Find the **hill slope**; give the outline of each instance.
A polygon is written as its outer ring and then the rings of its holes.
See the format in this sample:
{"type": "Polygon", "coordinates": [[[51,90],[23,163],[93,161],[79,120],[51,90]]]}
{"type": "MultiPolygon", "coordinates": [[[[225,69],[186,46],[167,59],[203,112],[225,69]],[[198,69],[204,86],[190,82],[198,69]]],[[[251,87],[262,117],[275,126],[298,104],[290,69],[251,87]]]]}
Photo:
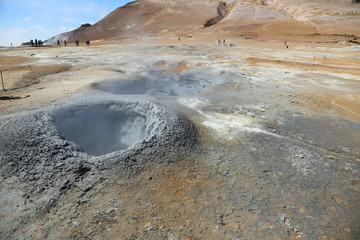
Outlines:
{"type": "Polygon", "coordinates": [[[355,4],[350,0],[319,0],[315,1],[305,0],[301,1],[293,0],[225,0],[221,1],[213,0],[178,1],[174,0],[137,0],[117,9],[92,26],[82,26],[76,30],[58,35],[48,40],[51,44],[58,39],[73,42],[77,39],[81,41],[107,39],[129,39],[151,37],[179,37],[188,34],[212,36],[217,37],[225,34],[232,37],[243,35],[271,35],[271,37],[292,34],[328,33],[351,34],[360,34],[360,4],[355,4]]]}

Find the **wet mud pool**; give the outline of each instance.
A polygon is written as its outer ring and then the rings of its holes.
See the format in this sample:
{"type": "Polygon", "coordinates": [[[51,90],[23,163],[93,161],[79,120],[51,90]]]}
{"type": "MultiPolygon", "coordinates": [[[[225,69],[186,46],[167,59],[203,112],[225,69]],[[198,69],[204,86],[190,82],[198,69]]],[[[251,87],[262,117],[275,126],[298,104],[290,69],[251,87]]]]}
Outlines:
{"type": "Polygon", "coordinates": [[[109,80],[93,84],[93,88],[103,91],[121,95],[168,95],[172,96],[183,95],[188,95],[198,93],[207,88],[221,83],[226,80],[224,76],[219,76],[210,68],[197,68],[185,72],[180,75],[172,74],[167,74],[159,70],[153,69],[149,69],[145,76],[135,76],[131,78],[109,80]]]}

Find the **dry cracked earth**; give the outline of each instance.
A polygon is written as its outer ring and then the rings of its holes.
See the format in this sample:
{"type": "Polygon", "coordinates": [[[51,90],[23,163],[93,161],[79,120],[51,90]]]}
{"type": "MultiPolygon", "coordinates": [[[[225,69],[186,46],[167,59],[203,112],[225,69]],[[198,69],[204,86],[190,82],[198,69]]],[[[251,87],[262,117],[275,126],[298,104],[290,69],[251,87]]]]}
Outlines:
{"type": "Polygon", "coordinates": [[[138,45],[116,44],[85,47],[53,47],[1,50],[1,65],[6,91],[1,91],[0,144],[0,239],[276,239],[360,239],[360,233],[360,67],[359,46],[330,47],[300,46],[284,49],[279,42],[268,47],[254,46],[203,44],[152,44],[138,45]]]}

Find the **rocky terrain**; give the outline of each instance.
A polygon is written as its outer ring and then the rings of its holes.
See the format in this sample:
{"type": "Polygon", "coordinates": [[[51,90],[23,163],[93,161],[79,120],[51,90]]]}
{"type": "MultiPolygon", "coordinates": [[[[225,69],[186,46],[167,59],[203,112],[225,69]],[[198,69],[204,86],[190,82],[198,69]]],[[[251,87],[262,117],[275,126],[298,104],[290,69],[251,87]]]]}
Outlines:
{"type": "MultiPolygon", "coordinates": [[[[320,29],[315,23],[313,3],[304,1],[300,4],[295,1],[210,1],[206,6],[196,1],[144,1],[135,2],[116,10],[94,26],[84,26],[70,37],[86,39],[96,25],[103,32],[109,18],[122,11],[124,20],[131,17],[159,26],[152,21],[155,12],[162,14],[173,9],[196,12],[201,5],[204,11],[197,15],[198,21],[184,22],[184,30],[169,25],[162,34],[154,28],[151,36],[141,35],[142,23],[123,31],[128,37],[110,35],[102,41],[95,36],[91,46],[45,47],[0,49],[0,64],[5,88],[0,93],[0,239],[280,239],[360,239],[360,216],[360,66],[359,45],[353,42],[359,37],[356,31],[320,29]],[[261,30],[274,29],[281,33],[279,26],[285,27],[281,35],[261,30]],[[252,11],[252,25],[246,20],[252,11]],[[133,13],[143,14],[150,12],[139,19],[133,13]],[[218,38],[227,40],[218,44],[218,38]]],[[[339,8],[340,1],[328,1],[328,11],[339,8]]],[[[350,1],[344,2],[347,7],[352,7],[350,1]]]]}

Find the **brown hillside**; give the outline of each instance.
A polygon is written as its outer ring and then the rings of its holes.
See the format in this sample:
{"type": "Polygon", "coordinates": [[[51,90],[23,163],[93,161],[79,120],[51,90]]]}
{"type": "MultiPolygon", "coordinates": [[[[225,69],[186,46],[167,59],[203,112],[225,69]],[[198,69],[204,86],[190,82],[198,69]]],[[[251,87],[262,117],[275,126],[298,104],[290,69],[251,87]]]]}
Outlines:
{"type": "Polygon", "coordinates": [[[47,41],[51,43],[58,39],[74,42],[77,38],[82,42],[86,40],[105,40],[140,39],[152,37],[179,37],[191,34],[193,36],[217,38],[228,37],[232,38],[243,37],[250,39],[256,37],[262,37],[272,39],[282,39],[286,36],[291,35],[320,33],[325,34],[360,34],[360,4],[355,3],[351,0],[322,0],[314,1],[306,0],[302,1],[290,0],[239,0],[235,1],[227,0],[222,1],[212,0],[179,1],[173,0],[137,0],[117,9],[92,26],[83,26],[73,31],[55,36],[47,41]]]}

